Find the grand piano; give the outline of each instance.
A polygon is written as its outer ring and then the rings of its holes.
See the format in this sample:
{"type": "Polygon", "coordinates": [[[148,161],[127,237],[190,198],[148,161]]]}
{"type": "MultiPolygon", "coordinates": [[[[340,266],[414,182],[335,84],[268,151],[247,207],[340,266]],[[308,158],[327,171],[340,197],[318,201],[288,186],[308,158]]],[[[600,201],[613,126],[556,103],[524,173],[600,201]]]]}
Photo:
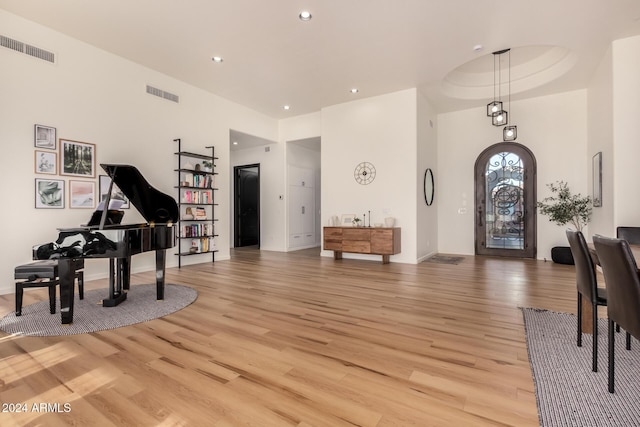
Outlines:
{"type": "Polygon", "coordinates": [[[109,307],[116,306],[126,299],[130,283],[130,268],[131,256],[142,252],[155,251],[157,300],[164,300],[166,249],[175,246],[174,226],[179,218],[179,210],[176,202],[172,197],[153,188],[136,168],[130,165],[100,164],[111,178],[111,182],[106,199],[93,214],[91,219],[87,225],[75,228],[61,228],[56,243],[34,247],[34,259],[58,259],[58,271],[60,282],[60,299],[62,324],[70,324],[73,320],[74,296],[74,280],[76,269],[81,268],[85,258],[109,258],[109,296],[103,300],[103,306],[109,307]],[[110,209],[112,188],[115,183],[147,222],[140,224],[120,224],[123,212],[110,209]]]}

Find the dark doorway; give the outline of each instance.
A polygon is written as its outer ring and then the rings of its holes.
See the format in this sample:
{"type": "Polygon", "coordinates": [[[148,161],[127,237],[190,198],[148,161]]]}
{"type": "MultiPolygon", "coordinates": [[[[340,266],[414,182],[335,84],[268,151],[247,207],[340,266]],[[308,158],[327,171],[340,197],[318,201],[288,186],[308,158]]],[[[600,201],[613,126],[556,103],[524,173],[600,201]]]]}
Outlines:
{"type": "Polygon", "coordinates": [[[536,161],[532,152],[523,145],[509,142],[496,144],[483,151],[477,158],[475,168],[475,254],[528,258],[535,258],[537,250],[536,235],[536,161]]]}
{"type": "Polygon", "coordinates": [[[234,167],[234,193],[235,197],[234,210],[235,214],[234,219],[234,247],[256,246],[260,246],[260,169],[259,164],[247,165],[234,167]]]}

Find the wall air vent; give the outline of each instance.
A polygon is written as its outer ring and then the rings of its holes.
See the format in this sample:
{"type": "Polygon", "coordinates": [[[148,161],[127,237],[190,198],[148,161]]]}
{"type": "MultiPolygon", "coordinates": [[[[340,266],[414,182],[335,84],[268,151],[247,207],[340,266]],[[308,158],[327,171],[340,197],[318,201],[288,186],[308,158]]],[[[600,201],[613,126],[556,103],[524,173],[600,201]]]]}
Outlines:
{"type": "Polygon", "coordinates": [[[30,45],[8,37],[0,35],[0,45],[18,52],[43,60],[51,63],[55,63],[55,54],[46,50],[30,45]]]}
{"type": "Polygon", "coordinates": [[[154,87],[147,84],[146,88],[146,92],[149,94],[172,101],[174,102],[179,103],[179,96],[163,90],[154,87]]]}

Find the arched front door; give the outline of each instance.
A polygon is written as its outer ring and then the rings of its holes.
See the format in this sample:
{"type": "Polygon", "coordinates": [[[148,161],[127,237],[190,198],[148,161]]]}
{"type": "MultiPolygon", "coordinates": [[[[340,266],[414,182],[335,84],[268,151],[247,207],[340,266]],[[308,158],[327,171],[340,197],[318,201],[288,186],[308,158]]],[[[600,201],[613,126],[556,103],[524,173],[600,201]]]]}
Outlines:
{"type": "Polygon", "coordinates": [[[535,258],[537,250],[536,234],[536,162],[533,153],[523,145],[510,142],[502,142],[489,147],[478,156],[475,167],[475,254],[480,255],[489,255],[528,258],[535,258]]]}

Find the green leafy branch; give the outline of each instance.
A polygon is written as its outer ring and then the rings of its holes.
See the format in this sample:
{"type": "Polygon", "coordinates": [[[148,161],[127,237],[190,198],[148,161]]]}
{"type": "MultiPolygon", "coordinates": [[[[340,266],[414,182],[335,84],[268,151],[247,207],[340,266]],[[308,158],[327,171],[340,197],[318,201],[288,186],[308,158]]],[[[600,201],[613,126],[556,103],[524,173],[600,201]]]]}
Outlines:
{"type": "Polygon", "coordinates": [[[549,216],[550,220],[561,226],[568,224],[572,224],[577,231],[582,231],[583,227],[590,221],[592,212],[592,201],[590,197],[579,194],[572,194],[568,187],[567,183],[563,181],[558,181],[555,183],[547,184],[554,196],[544,198],[542,201],[537,203],[540,213],[549,216]]]}

